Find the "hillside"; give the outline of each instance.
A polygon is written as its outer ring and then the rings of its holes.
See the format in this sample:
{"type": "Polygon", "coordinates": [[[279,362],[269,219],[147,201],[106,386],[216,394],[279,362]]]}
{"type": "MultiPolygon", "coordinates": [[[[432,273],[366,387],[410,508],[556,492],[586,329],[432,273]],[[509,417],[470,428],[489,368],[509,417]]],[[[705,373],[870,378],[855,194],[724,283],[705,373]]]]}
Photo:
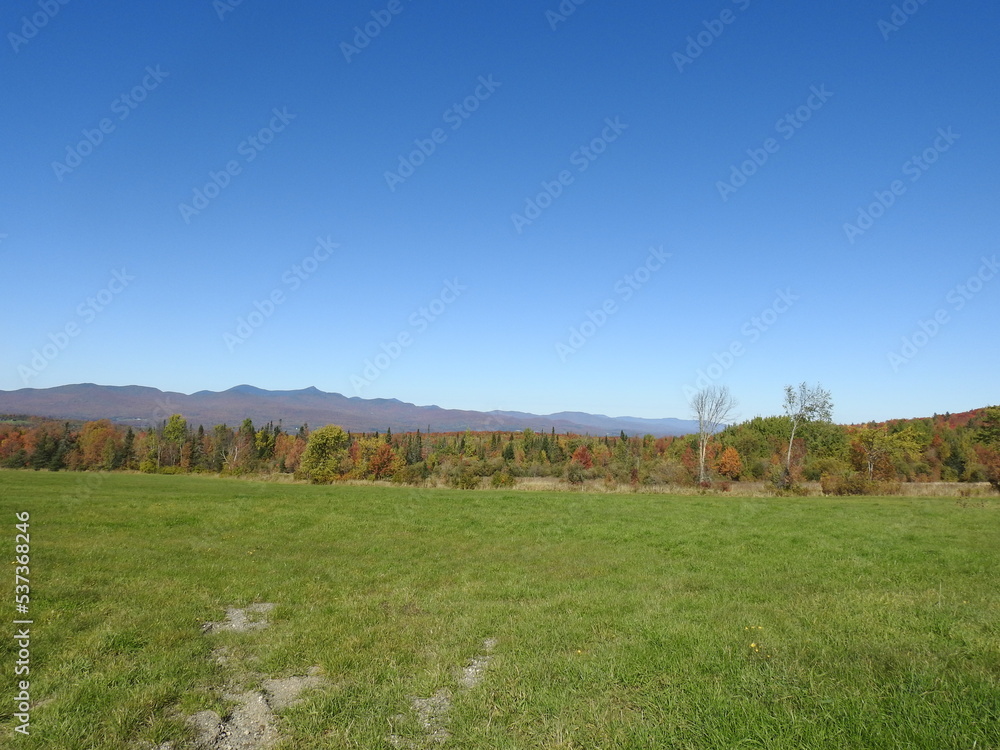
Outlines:
{"type": "Polygon", "coordinates": [[[367,399],[320,391],[316,387],[275,392],[244,384],[221,392],[201,391],[191,394],[168,392],[145,386],[106,386],[87,383],[42,389],[27,388],[14,391],[0,391],[0,413],[29,415],[63,419],[95,420],[106,418],[118,423],[140,426],[158,423],[175,413],[183,415],[191,424],[209,427],[219,424],[237,425],[249,417],[255,424],[280,423],[289,431],[305,424],[315,427],[334,423],[354,432],[429,430],[433,432],[535,430],[598,435],[626,433],[632,435],[676,436],[696,431],[696,422],[679,419],[647,419],[568,412],[546,415],[509,411],[484,412],[415,405],[394,399],[367,399]]]}

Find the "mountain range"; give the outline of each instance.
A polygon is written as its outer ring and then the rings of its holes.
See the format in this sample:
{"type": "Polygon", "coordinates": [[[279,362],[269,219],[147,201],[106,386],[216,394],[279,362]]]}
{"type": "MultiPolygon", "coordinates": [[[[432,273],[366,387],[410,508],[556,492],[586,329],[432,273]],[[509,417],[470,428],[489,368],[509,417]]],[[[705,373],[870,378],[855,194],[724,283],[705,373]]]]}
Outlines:
{"type": "Polygon", "coordinates": [[[293,431],[306,424],[313,428],[335,423],[352,432],[412,432],[418,429],[433,432],[534,430],[597,435],[614,434],[667,436],[689,434],[698,430],[696,421],[671,418],[651,419],[628,417],[611,417],[580,412],[564,412],[542,415],[513,411],[485,412],[416,405],[393,399],[367,399],[324,392],[314,387],[299,390],[271,391],[242,384],[221,392],[205,391],[186,394],[142,386],[107,386],[85,383],[41,389],[27,388],[11,391],[0,391],[0,414],[21,415],[76,420],[94,420],[106,418],[118,423],[140,426],[158,423],[173,414],[181,414],[191,426],[238,425],[248,417],[256,425],[280,422],[286,431],[293,431]]]}

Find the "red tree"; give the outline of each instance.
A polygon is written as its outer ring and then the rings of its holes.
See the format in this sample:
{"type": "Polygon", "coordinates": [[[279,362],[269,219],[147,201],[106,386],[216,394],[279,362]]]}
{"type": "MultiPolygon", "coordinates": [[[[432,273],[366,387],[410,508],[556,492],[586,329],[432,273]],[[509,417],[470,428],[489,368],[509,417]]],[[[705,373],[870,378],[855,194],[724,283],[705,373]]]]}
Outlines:
{"type": "Polygon", "coordinates": [[[586,445],[580,445],[573,454],[572,460],[580,464],[583,468],[588,469],[592,468],[593,464],[593,459],[590,451],[586,445]]]}

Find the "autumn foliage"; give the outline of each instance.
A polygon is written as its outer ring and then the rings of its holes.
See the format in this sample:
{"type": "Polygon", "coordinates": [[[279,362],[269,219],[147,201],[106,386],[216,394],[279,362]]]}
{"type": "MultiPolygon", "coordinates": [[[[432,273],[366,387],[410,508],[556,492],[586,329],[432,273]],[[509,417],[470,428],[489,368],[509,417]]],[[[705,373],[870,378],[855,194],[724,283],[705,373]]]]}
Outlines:
{"type": "Polygon", "coordinates": [[[580,445],[574,452],[571,459],[585,469],[589,469],[593,467],[593,459],[589,448],[585,445],[580,445]]]}
{"type": "MultiPolygon", "coordinates": [[[[173,415],[154,426],[128,427],[106,420],[78,423],[10,417],[0,420],[0,467],[58,470],[241,474],[288,474],[320,483],[348,479],[410,483],[435,482],[459,487],[508,486],[518,477],[552,477],[578,485],[590,479],[614,485],[696,484],[698,478],[697,437],[595,436],[533,432],[391,433],[352,434],[330,425],[311,432],[307,425],[289,432],[274,423],[256,427],[248,418],[239,426],[192,427],[181,415],[173,415]]],[[[797,481],[823,481],[826,487],[856,491],[877,482],[936,481],[991,482],[1000,492],[1000,408],[992,407],[954,420],[950,415],[853,427],[817,422],[802,424],[792,446],[797,481]]],[[[780,478],[788,448],[789,425],[785,417],[758,417],[718,432],[707,457],[716,479],[774,481],[780,478]]]]}
{"type": "Polygon", "coordinates": [[[716,463],[716,469],[720,475],[732,480],[738,480],[742,472],[742,462],[739,454],[737,450],[730,445],[723,450],[716,463]]]}

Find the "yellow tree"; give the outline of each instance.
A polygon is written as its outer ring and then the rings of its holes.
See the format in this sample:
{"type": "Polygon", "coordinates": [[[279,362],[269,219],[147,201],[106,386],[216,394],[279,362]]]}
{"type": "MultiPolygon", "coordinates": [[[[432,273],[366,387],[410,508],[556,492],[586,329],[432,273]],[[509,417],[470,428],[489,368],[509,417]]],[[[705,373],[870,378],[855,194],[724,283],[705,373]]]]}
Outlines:
{"type": "Polygon", "coordinates": [[[106,419],[88,422],[83,425],[78,441],[78,447],[82,455],[82,464],[84,468],[93,469],[97,468],[108,469],[112,468],[114,450],[121,445],[121,437],[110,421],[106,419]]]}
{"type": "Polygon", "coordinates": [[[920,447],[910,426],[898,432],[889,434],[885,428],[864,427],[857,431],[853,443],[855,462],[859,468],[865,470],[869,480],[874,479],[876,473],[885,478],[891,478],[895,473],[895,460],[912,460],[920,454],[920,447]]]}
{"type": "Polygon", "coordinates": [[[716,469],[721,475],[733,480],[738,480],[742,473],[742,463],[741,458],[737,450],[734,447],[730,446],[723,450],[716,463],[716,469]]]}

